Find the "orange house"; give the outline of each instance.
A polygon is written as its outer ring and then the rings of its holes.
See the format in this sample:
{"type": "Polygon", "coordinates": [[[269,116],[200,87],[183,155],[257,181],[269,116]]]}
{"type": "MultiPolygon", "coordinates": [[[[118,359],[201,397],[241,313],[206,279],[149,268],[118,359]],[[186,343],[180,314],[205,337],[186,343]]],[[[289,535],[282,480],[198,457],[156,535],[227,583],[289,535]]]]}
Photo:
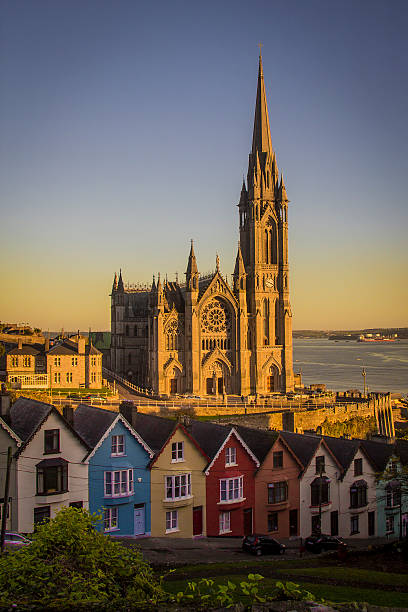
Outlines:
{"type": "Polygon", "coordinates": [[[263,534],[267,534],[279,539],[299,536],[300,481],[299,476],[303,466],[280,434],[265,456],[255,476],[255,532],[263,534]]]}

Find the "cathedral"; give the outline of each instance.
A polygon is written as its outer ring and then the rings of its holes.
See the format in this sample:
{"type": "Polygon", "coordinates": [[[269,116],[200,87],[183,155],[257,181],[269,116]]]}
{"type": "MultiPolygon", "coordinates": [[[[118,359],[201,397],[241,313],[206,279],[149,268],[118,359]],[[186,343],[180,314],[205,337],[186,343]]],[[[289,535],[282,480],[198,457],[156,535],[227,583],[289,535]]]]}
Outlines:
{"type": "Polygon", "coordinates": [[[111,369],[137,385],[151,388],[155,393],[164,395],[187,394],[206,396],[225,394],[248,395],[292,391],[294,387],[292,351],[292,317],[289,296],[288,235],[288,200],[283,177],[279,173],[275,153],[272,147],[262,62],[260,55],[252,146],[249,158],[247,181],[243,183],[238,205],[240,240],[231,284],[221,275],[218,255],[214,274],[200,276],[192,241],[188,259],[185,282],[169,281],[158,276],[149,287],[125,286],[121,271],[118,279],[115,273],[111,296],[111,369]]]}

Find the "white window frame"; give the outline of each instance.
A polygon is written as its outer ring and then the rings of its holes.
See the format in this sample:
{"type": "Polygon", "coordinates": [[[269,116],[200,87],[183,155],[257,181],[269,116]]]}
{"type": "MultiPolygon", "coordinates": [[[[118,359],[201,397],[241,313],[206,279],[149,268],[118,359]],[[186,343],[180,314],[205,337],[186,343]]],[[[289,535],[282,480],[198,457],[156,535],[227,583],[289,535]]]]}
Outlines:
{"type": "Polygon", "coordinates": [[[230,522],[231,515],[230,511],[225,511],[227,512],[220,512],[219,519],[219,534],[223,534],[232,532],[231,531],[230,522]]]}
{"type": "Polygon", "coordinates": [[[386,534],[390,534],[395,533],[395,524],[394,515],[391,514],[386,516],[386,534]],[[392,526],[392,530],[391,528],[392,526]]]}
{"type": "Polygon", "coordinates": [[[117,470],[104,472],[104,496],[109,498],[120,497],[126,497],[134,494],[133,480],[133,469],[128,469],[126,470],[117,470]]]}
{"type": "Polygon", "coordinates": [[[176,510],[169,510],[171,511],[166,511],[166,528],[165,532],[170,533],[179,531],[178,522],[178,511],[176,510]]]}
{"type": "Polygon", "coordinates": [[[224,479],[220,479],[220,503],[232,503],[241,501],[244,499],[243,494],[243,476],[237,476],[239,477],[224,479]]]}
{"type": "Polygon", "coordinates": [[[119,529],[118,522],[118,508],[116,507],[104,508],[104,532],[110,532],[119,529]]]}
{"type": "Polygon", "coordinates": [[[236,447],[230,447],[225,450],[225,466],[227,467],[231,466],[235,466],[237,465],[236,458],[236,447]]]}
{"type": "Polygon", "coordinates": [[[123,434],[118,434],[120,435],[112,435],[111,444],[111,456],[121,456],[125,455],[125,439],[123,434]]]}
{"type": "Polygon", "coordinates": [[[191,473],[185,473],[187,474],[167,475],[165,478],[165,501],[172,501],[189,498],[191,497],[191,473]]]}
{"type": "Polygon", "coordinates": [[[173,442],[172,445],[172,463],[183,462],[184,462],[184,443],[185,442],[182,441],[178,442],[173,442]]]}

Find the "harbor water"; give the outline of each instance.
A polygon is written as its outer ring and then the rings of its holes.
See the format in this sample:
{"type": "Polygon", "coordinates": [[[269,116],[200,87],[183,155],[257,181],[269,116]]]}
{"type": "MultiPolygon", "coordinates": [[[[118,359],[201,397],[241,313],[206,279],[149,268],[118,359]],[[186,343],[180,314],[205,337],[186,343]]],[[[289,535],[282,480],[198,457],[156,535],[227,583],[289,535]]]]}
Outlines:
{"type": "Polygon", "coordinates": [[[295,338],[293,344],[294,372],[302,371],[302,380],[305,385],[313,383],[323,383],[330,389],[341,391],[348,389],[359,389],[363,392],[363,382],[362,369],[366,371],[366,388],[370,391],[390,391],[404,394],[408,394],[408,340],[382,343],[367,343],[342,340],[336,341],[325,339],[311,339],[295,338]]]}

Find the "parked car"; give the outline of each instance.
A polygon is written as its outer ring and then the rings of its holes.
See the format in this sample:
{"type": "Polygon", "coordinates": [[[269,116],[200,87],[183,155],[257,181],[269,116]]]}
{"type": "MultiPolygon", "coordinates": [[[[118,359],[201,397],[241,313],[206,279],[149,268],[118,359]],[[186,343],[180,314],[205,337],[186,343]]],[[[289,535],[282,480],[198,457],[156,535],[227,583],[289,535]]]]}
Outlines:
{"type": "Polygon", "coordinates": [[[67,396],[68,399],[75,400],[79,400],[83,399],[83,396],[77,393],[69,393],[67,396]]]}
{"type": "Polygon", "coordinates": [[[31,544],[31,540],[20,534],[13,532],[5,532],[5,548],[9,551],[13,550],[17,550],[31,544]]]}
{"type": "Polygon", "coordinates": [[[280,543],[272,537],[265,535],[256,534],[252,534],[245,537],[242,543],[242,548],[244,552],[248,552],[254,554],[258,556],[265,554],[284,554],[286,549],[285,545],[280,543]]]}
{"type": "Polygon", "coordinates": [[[333,536],[321,534],[322,535],[312,535],[305,539],[305,548],[311,552],[318,553],[329,550],[337,550],[341,547],[345,547],[347,546],[343,539],[337,536],[333,536]]]}
{"type": "Polygon", "coordinates": [[[88,394],[90,395],[86,395],[84,399],[93,401],[102,402],[100,403],[105,402],[107,401],[105,397],[94,394],[88,394]]]}

